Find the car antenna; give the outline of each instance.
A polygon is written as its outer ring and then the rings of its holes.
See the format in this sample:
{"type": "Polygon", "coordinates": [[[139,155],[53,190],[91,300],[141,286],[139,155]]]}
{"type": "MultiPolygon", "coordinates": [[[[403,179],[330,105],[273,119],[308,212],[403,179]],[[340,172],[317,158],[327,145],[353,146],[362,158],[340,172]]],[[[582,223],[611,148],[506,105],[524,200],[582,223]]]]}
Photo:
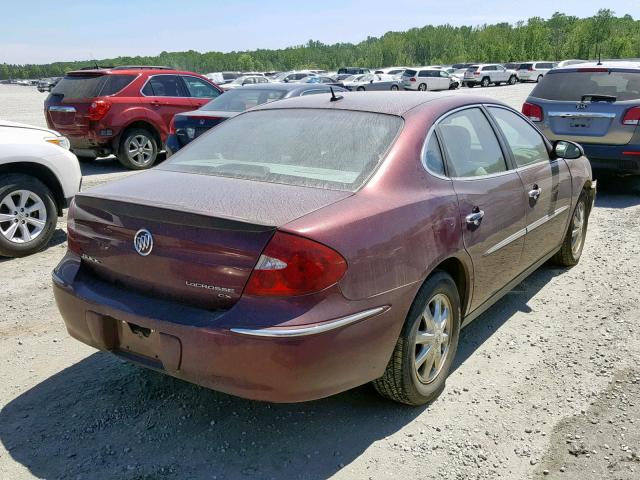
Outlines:
{"type": "Polygon", "coordinates": [[[332,87],[330,85],[331,96],[332,94],[330,101],[333,102],[343,99],[343,96],[336,96],[336,95],[332,87]]]}

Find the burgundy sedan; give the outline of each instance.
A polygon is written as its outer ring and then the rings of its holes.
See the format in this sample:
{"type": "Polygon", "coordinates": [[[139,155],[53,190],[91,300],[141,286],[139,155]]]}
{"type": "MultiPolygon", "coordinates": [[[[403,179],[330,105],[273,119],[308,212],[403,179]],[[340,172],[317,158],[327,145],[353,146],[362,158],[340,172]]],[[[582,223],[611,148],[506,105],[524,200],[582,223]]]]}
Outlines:
{"type": "Polygon", "coordinates": [[[423,404],[439,395],[454,359],[461,329],[549,258],[570,267],[581,257],[596,185],[581,147],[568,141],[551,144],[525,117],[507,106],[484,98],[457,95],[374,92],[367,94],[317,95],[280,101],[245,112],[202,135],[158,168],[78,194],[69,212],[68,252],[53,273],[55,298],[70,335],[87,344],[181,379],[239,396],[277,402],[295,402],[321,398],[371,381],[383,396],[409,404],[423,404]]]}

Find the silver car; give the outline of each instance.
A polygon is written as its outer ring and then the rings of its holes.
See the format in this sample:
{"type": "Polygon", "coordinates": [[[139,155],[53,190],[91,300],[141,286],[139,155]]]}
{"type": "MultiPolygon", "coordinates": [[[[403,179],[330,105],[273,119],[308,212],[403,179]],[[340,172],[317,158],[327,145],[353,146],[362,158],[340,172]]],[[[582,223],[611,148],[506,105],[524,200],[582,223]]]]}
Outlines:
{"type": "Polygon", "coordinates": [[[551,140],[568,140],[579,142],[583,147],[594,169],[620,174],[640,175],[640,62],[609,62],[595,63],[591,62],[550,70],[530,94],[522,110],[543,132],[551,140]]]}
{"type": "Polygon", "coordinates": [[[387,91],[390,90],[395,91],[399,90],[400,86],[399,80],[395,77],[391,75],[379,74],[366,74],[357,76],[350,80],[348,79],[343,82],[344,87],[351,91],[379,90],[387,91]]]}

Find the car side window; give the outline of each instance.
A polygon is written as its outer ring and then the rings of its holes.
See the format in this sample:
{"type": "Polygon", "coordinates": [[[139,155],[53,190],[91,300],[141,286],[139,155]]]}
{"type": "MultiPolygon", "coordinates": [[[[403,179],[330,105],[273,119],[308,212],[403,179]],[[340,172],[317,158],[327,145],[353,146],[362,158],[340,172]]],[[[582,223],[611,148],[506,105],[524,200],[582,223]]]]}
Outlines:
{"type": "Polygon", "coordinates": [[[182,76],[191,97],[200,98],[215,98],[219,96],[220,92],[212,86],[206,82],[199,78],[190,76],[182,76]]]}
{"type": "Polygon", "coordinates": [[[429,71],[424,70],[419,72],[418,77],[427,77],[429,75],[429,71]]]}
{"type": "Polygon", "coordinates": [[[447,77],[448,79],[449,75],[446,71],[445,71],[440,71],[440,77],[447,77]]]}
{"type": "Polygon", "coordinates": [[[439,136],[447,155],[450,177],[475,177],[503,172],[507,170],[506,161],[496,136],[489,122],[482,111],[478,108],[470,108],[452,114],[442,120],[438,125],[439,136]]]}
{"type": "Polygon", "coordinates": [[[325,93],[330,93],[330,90],[327,88],[323,89],[320,89],[308,90],[301,93],[301,96],[318,94],[325,93]]]}
{"type": "Polygon", "coordinates": [[[424,153],[424,162],[428,170],[436,174],[445,175],[445,168],[439,143],[435,134],[431,134],[424,153]]]}
{"type": "Polygon", "coordinates": [[[151,77],[145,86],[142,91],[143,94],[148,96],[169,97],[184,97],[188,96],[178,76],[176,75],[166,75],[158,75],[151,77]]]}
{"type": "Polygon", "coordinates": [[[506,140],[513,154],[516,165],[520,167],[543,161],[549,162],[550,158],[546,145],[541,135],[521,117],[514,113],[502,108],[488,107],[489,111],[496,121],[506,140]]]}

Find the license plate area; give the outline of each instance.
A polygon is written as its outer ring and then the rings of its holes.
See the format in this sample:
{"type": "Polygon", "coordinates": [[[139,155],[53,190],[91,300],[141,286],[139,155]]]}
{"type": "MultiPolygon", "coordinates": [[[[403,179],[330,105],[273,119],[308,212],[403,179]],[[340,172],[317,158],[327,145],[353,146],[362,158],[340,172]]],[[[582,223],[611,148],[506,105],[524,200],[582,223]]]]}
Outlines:
{"type": "Polygon", "coordinates": [[[117,323],[117,333],[118,343],[117,348],[122,351],[136,354],[154,360],[159,360],[159,352],[160,348],[159,333],[155,330],[131,323],[121,321],[117,323]]]}
{"type": "Polygon", "coordinates": [[[571,119],[569,123],[570,128],[591,128],[592,120],[588,118],[577,118],[575,119],[571,119]]]}

